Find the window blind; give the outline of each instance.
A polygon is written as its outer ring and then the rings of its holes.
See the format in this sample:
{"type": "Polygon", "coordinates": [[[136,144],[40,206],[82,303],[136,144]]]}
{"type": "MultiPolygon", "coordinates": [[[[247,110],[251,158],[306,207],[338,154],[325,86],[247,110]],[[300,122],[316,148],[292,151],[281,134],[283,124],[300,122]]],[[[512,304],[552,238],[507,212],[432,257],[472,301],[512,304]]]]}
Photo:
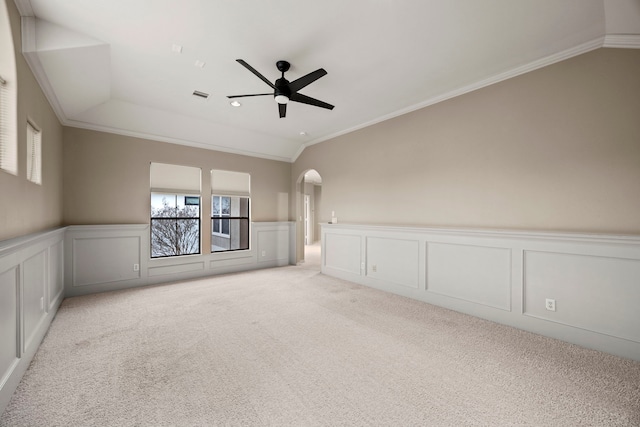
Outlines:
{"type": "Polygon", "coordinates": [[[14,136],[11,120],[10,103],[10,84],[0,76],[0,168],[13,174],[17,174],[17,140],[14,136]]]}
{"type": "Polygon", "coordinates": [[[37,184],[42,184],[41,167],[41,131],[31,122],[27,120],[27,179],[37,184]]]}
{"type": "Polygon", "coordinates": [[[250,174],[238,172],[219,170],[211,170],[211,188],[212,194],[231,196],[237,196],[250,197],[250,174]]]}
{"type": "Polygon", "coordinates": [[[150,170],[150,186],[152,192],[163,193],[201,194],[201,168],[169,164],[157,163],[151,163],[150,170]]]}

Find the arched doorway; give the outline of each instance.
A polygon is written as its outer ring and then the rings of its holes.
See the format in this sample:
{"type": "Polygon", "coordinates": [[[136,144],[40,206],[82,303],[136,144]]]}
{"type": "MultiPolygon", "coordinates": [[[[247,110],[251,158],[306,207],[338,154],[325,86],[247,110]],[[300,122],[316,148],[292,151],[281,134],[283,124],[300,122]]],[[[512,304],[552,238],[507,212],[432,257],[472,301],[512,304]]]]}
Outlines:
{"type": "Polygon", "coordinates": [[[321,255],[320,232],[320,225],[321,219],[319,215],[322,195],[322,179],[319,173],[315,169],[310,169],[300,175],[297,184],[296,197],[297,201],[296,205],[298,222],[297,233],[297,247],[301,249],[297,250],[298,264],[304,267],[320,270],[321,255]]]}

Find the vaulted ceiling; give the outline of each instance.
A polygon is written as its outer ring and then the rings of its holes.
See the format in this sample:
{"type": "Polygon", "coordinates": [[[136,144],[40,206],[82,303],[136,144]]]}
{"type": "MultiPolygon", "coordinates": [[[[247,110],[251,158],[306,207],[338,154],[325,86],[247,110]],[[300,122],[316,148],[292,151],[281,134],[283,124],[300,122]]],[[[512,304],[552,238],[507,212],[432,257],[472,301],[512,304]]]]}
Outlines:
{"type": "Polygon", "coordinates": [[[328,0],[15,0],[23,19],[23,53],[62,123],[67,125],[285,161],[294,161],[305,147],[360,128],[603,46],[640,47],[640,2],[636,0],[328,0]],[[290,101],[286,118],[280,118],[273,96],[241,98],[241,107],[232,107],[227,95],[270,92],[271,88],[235,60],[243,59],[272,82],[281,76],[274,63],[282,59],[292,63],[286,76],[290,81],[322,67],[329,73],[299,92],[335,105],[333,111],[290,101]],[[196,91],[208,93],[207,99],[192,95],[196,91]]]}

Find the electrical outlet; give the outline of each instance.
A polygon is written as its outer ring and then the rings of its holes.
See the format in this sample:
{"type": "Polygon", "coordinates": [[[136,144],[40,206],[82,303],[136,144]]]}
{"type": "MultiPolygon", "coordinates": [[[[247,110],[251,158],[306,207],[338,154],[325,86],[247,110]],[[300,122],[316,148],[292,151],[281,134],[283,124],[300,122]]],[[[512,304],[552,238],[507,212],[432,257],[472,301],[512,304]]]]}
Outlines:
{"type": "Polygon", "coordinates": [[[545,306],[548,311],[556,311],[556,303],[555,299],[551,299],[547,298],[545,302],[545,306]]]}
{"type": "Polygon", "coordinates": [[[139,271],[139,264],[133,264],[133,271],[137,271],[135,272],[139,271]]]}
{"type": "Polygon", "coordinates": [[[266,252],[264,249],[261,253],[261,256],[264,257],[266,256],[266,252]]]}
{"type": "Polygon", "coordinates": [[[377,265],[372,265],[372,272],[377,272],[377,265]]]}

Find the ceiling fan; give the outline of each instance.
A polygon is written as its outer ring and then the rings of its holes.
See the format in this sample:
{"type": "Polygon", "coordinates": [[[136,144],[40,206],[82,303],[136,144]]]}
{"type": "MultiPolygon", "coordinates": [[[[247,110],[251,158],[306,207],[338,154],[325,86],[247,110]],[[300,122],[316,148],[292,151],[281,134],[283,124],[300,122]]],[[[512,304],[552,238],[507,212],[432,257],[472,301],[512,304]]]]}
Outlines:
{"type": "Polygon", "coordinates": [[[290,69],[290,63],[283,60],[277,61],[276,66],[278,70],[282,73],[282,77],[276,80],[274,85],[270,81],[242,59],[235,60],[242,65],[258,77],[272,88],[274,92],[268,93],[228,96],[228,98],[236,98],[243,97],[272,95],[278,104],[280,118],[286,117],[287,102],[292,101],[302,103],[332,110],[334,106],[324,102],[302,94],[298,93],[298,91],[327,74],[325,70],[321,68],[291,82],[284,78],[284,73],[290,69]]]}

